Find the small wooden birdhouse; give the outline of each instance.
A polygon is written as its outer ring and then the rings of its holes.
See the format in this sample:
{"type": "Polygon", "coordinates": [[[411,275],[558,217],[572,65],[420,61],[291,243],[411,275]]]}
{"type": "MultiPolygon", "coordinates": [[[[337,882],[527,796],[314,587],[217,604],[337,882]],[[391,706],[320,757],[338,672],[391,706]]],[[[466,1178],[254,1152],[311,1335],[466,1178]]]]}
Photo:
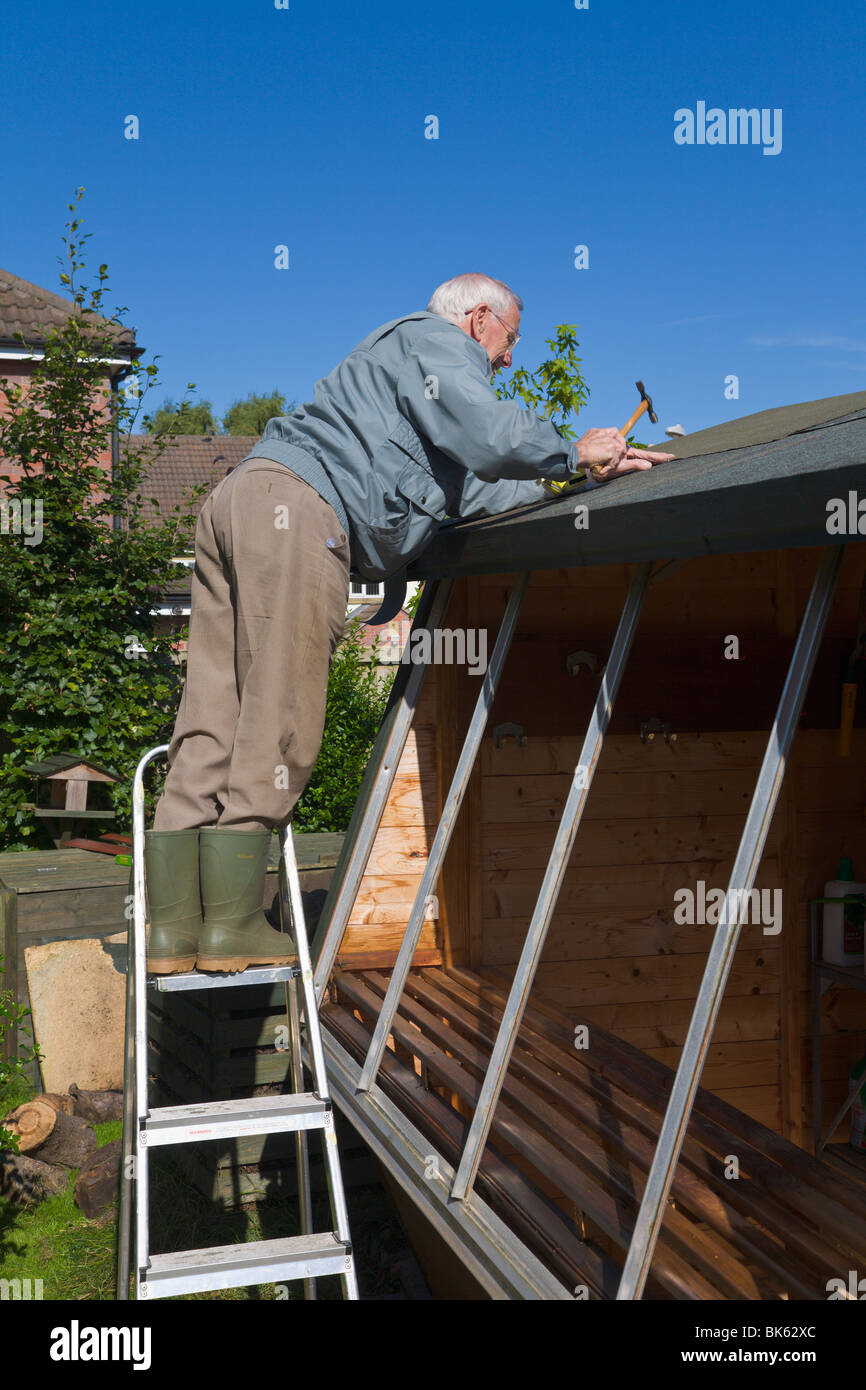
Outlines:
{"type": "Polygon", "coordinates": [[[83,757],[79,754],[61,753],[44,760],[27,764],[25,770],[40,780],[50,783],[50,803],[48,807],[28,806],[36,815],[50,822],[55,822],[61,827],[60,840],[68,840],[76,821],[99,819],[115,819],[115,813],[110,810],[88,809],[88,788],[91,783],[113,783],[119,781],[119,775],[113,770],[83,757]]]}

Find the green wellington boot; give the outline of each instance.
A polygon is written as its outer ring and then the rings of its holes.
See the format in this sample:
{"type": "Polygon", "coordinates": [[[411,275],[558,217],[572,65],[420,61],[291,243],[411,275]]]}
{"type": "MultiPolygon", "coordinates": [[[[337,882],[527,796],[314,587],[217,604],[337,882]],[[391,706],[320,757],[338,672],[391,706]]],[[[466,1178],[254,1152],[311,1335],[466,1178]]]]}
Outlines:
{"type": "Polygon", "coordinates": [[[202,921],[199,887],[199,829],[177,831],[145,831],[145,875],[148,909],[147,954],[147,973],[170,974],[190,971],[195,967],[202,921]]]}
{"type": "Polygon", "coordinates": [[[200,831],[200,875],[203,911],[203,924],[197,960],[198,970],[231,973],[245,970],[249,966],[293,963],[297,961],[295,946],[290,935],[276,931],[267,922],[262,907],[271,834],[270,830],[250,831],[208,826],[200,831]]]}

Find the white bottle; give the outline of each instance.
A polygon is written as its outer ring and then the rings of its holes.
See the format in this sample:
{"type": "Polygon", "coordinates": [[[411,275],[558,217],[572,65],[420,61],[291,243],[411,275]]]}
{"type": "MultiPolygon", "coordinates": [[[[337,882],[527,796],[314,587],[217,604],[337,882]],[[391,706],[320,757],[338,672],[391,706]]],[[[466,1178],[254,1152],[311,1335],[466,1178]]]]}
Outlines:
{"type": "MultiPolygon", "coordinates": [[[[830,964],[843,965],[864,965],[864,904],[856,902],[823,902],[823,933],[822,958],[830,964]]],[[[866,894],[866,883],[854,881],[851,857],[841,857],[836,880],[827,881],[824,888],[824,898],[842,898],[856,894],[866,894]]]]}

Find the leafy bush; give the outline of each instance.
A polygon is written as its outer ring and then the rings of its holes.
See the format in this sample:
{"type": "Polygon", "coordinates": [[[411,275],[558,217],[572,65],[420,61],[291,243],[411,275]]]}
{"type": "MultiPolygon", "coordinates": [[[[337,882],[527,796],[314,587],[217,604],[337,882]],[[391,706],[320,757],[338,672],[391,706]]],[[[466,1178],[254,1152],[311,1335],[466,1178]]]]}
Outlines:
{"type": "Polygon", "coordinates": [[[374,740],[383,716],[393,675],[383,680],[373,660],[365,662],[359,617],[351,621],[347,636],[336,650],[329,674],[324,733],[320,750],[307,787],[297,804],[293,817],[293,828],[300,831],[343,831],[347,828],[374,740]]]}
{"type": "MultiPolygon", "coordinates": [[[[17,1004],[12,991],[0,989],[0,1115],[8,1113],[20,1099],[14,1095],[16,1084],[29,1093],[29,1088],[23,1080],[25,1065],[41,1057],[35,1046],[26,1049],[22,1055],[6,1059],[3,1055],[5,1040],[13,1028],[17,1028],[30,1037],[29,1030],[24,1026],[25,1020],[31,1013],[30,1009],[17,1004]]],[[[18,1137],[4,1127],[0,1121],[0,1150],[20,1151],[18,1137]]],[[[0,974],[5,974],[4,957],[0,954],[0,974]]]]}

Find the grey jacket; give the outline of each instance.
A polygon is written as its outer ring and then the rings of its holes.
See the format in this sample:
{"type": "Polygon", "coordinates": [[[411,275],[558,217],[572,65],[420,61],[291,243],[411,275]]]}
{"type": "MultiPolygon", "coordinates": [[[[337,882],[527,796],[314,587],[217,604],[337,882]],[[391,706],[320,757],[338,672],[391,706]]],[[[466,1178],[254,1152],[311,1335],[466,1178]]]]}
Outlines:
{"type": "Polygon", "coordinates": [[[313,401],[285,416],[271,419],[249,457],[265,457],[281,462],[310,483],[333,507],[350,540],[352,570],[370,580],[380,580],[398,571],[426,547],[445,516],[467,518],[493,514],[542,499],[538,478],[567,479],[580,469],[576,447],[560,435],[554,425],[514,401],[499,401],[492,386],[492,365],[485,349],[457,326],[437,315],[419,311],[388,323],[371,333],[326,377],[316,384],[313,401]]]}

